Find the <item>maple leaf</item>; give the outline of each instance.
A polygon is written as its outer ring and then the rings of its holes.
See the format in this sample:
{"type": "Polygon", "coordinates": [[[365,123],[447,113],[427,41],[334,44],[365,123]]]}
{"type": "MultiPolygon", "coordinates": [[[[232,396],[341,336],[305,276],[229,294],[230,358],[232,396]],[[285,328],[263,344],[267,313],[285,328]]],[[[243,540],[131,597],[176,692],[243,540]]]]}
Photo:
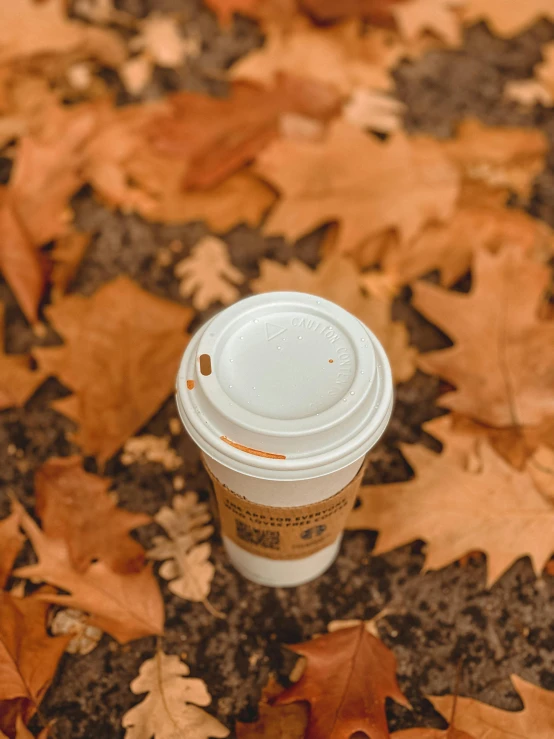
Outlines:
{"type": "Polygon", "coordinates": [[[271,674],[269,680],[263,689],[258,708],[259,715],[257,721],[249,723],[237,722],[235,728],[237,739],[257,739],[262,736],[266,739],[304,739],[308,723],[308,711],[306,705],[301,702],[289,705],[272,705],[273,700],[283,692],[282,686],[278,684],[271,674]]]}
{"type": "Polygon", "coordinates": [[[490,127],[474,119],[467,119],[458,126],[455,138],[441,142],[442,150],[462,169],[465,179],[485,182],[489,187],[506,191],[506,199],[511,189],[525,199],[529,198],[534,177],[543,169],[548,146],[547,139],[541,130],[512,127],[490,127]]]}
{"type": "Polygon", "coordinates": [[[175,739],[185,736],[189,739],[208,739],[208,737],[226,737],[230,733],[218,720],[198,707],[210,705],[211,699],[203,680],[187,677],[190,673],[189,667],[175,655],[167,655],[158,650],[154,658],[148,659],[141,665],[138,676],[131,684],[131,691],[136,694],[148,693],[147,697],[128,711],[123,717],[122,724],[126,730],[125,739],[175,739]]]}
{"type": "Polygon", "coordinates": [[[192,301],[195,308],[201,312],[213,303],[218,301],[224,305],[228,305],[238,299],[240,294],[235,286],[243,283],[245,279],[242,273],[231,264],[226,243],[212,236],[206,236],[193,247],[189,256],[181,261],[175,266],[174,273],[180,280],[179,291],[182,296],[187,297],[193,295],[192,301]]]}
{"type": "Polygon", "coordinates": [[[399,688],[396,679],[396,662],[393,654],[383,643],[368,632],[363,623],[354,627],[341,629],[301,644],[287,647],[307,660],[306,668],[299,681],[278,696],[275,704],[280,705],[306,700],[310,705],[310,711],[306,739],[348,739],[356,732],[360,732],[373,739],[387,739],[389,735],[385,712],[385,701],[388,696],[404,706],[409,705],[399,688]]]}
{"type": "Polygon", "coordinates": [[[50,637],[46,630],[46,617],[48,606],[35,598],[15,598],[9,593],[0,591],[0,729],[10,736],[14,736],[16,721],[19,714],[26,723],[32,716],[45,694],[54,676],[59,661],[69,640],[65,637],[50,637]]]}
{"type": "Polygon", "coordinates": [[[510,736],[516,736],[525,739],[551,739],[554,722],[554,693],[536,686],[515,675],[511,675],[511,680],[525,707],[522,711],[505,711],[470,698],[456,696],[429,697],[435,708],[445,715],[450,715],[454,702],[456,703],[455,722],[457,730],[467,732],[476,739],[503,739],[510,736]]]}
{"type": "Polygon", "coordinates": [[[168,97],[169,111],[153,119],[148,130],[151,144],[157,152],[188,162],[183,183],[186,188],[207,188],[216,185],[255,157],[279,132],[278,122],[282,113],[294,112],[326,120],[338,110],[340,99],[332,88],[317,81],[282,74],[271,90],[240,82],[233,83],[229,97],[221,99],[190,92],[180,92],[168,97]]]}
{"type": "Polygon", "coordinates": [[[0,410],[12,407],[22,407],[46,378],[45,373],[30,369],[29,357],[25,355],[13,355],[4,353],[4,305],[0,302],[0,410]]]}
{"type": "MultiPolygon", "coordinates": [[[[479,205],[467,205],[459,208],[446,224],[431,224],[411,242],[403,244],[395,243],[393,247],[389,247],[382,259],[382,267],[398,287],[434,269],[441,270],[441,283],[448,286],[453,284],[464,275],[470,267],[474,253],[482,249],[495,253],[507,246],[517,246],[520,250],[545,262],[551,257],[554,249],[554,236],[549,226],[543,222],[533,218],[523,211],[501,207],[483,207],[479,205]]],[[[369,263],[375,262],[379,257],[366,251],[365,260],[369,263]]]]}
{"type": "Polygon", "coordinates": [[[475,550],[483,551],[488,555],[487,582],[490,586],[505,572],[518,557],[529,556],[536,572],[540,572],[548,560],[554,548],[551,533],[554,522],[554,509],[537,490],[527,472],[521,472],[512,468],[485,443],[479,445],[480,470],[477,474],[465,471],[451,455],[437,455],[423,448],[403,448],[403,453],[417,475],[410,482],[362,487],[360,492],[361,506],[351,513],[347,527],[377,529],[379,534],[374,554],[380,554],[419,539],[428,541],[425,569],[439,569],[475,550]]]}
{"type": "Polygon", "coordinates": [[[509,38],[521,33],[542,18],[554,21],[554,7],[550,0],[529,0],[524,3],[515,3],[510,0],[465,0],[463,7],[463,19],[466,24],[471,24],[483,21],[487,23],[494,34],[505,38],[509,38]]]}
{"type": "Polygon", "coordinates": [[[119,642],[123,643],[146,636],[163,633],[164,609],[159,589],[150,567],[144,568],[141,572],[122,575],[113,571],[102,561],[93,562],[82,574],[73,568],[66,542],[47,537],[25,511],[20,506],[21,516],[21,525],[31,542],[39,560],[37,564],[19,568],[13,573],[18,577],[30,579],[36,582],[45,582],[71,594],[62,595],[46,592],[33,596],[43,601],[81,610],[91,614],[90,623],[109,633],[119,642]]]}
{"type": "Polygon", "coordinates": [[[336,303],[352,313],[372,330],[384,346],[392,366],[393,374],[396,381],[404,381],[413,375],[417,350],[409,345],[409,337],[405,326],[401,323],[392,321],[390,313],[390,301],[363,294],[359,286],[359,275],[353,263],[348,259],[336,256],[321,261],[315,272],[298,260],[293,260],[286,266],[271,260],[262,260],[260,264],[260,277],[251,282],[251,289],[257,293],[284,290],[295,290],[319,295],[336,303]]]}
{"type": "Polygon", "coordinates": [[[10,576],[13,565],[17,556],[22,548],[25,538],[20,532],[20,514],[18,510],[13,510],[11,514],[0,521],[0,590],[4,588],[6,583],[10,576]]]}
{"type": "Polygon", "coordinates": [[[160,576],[169,581],[169,590],[178,597],[196,602],[203,602],[213,615],[221,616],[207,601],[215,569],[213,565],[208,559],[211,553],[210,543],[200,543],[212,535],[213,527],[208,525],[211,518],[207,504],[198,502],[198,495],[190,491],[173,497],[173,508],[163,506],[154,517],[156,522],[165,529],[169,537],[154,537],[154,547],[146,553],[152,559],[163,561],[160,571],[160,576]]]}
{"type": "Polygon", "coordinates": [[[128,572],[138,572],[144,564],[144,549],[130,536],[128,531],[151,522],[150,516],[142,513],[133,513],[117,507],[116,502],[108,493],[112,481],[87,472],[83,469],[83,459],[79,455],[64,458],[51,458],[38,469],[35,476],[36,513],[40,517],[45,535],[53,539],[61,539],[66,543],[72,566],[79,572],[85,572],[93,560],[100,559],[116,572],[124,574],[128,572]]]}
{"type": "Polygon", "coordinates": [[[463,4],[464,0],[410,0],[406,2],[401,2],[391,8],[391,12],[398,25],[401,35],[410,40],[414,39],[426,31],[432,32],[452,46],[461,44],[462,39],[460,19],[453,11],[463,4]]]}
{"type": "Polygon", "coordinates": [[[38,308],[46,282],[46,273],[45,266],[21,224],[10,197],[3,197],[0,201],[0,270],[11,289],[27,320],[34,325],[38,320],[38,308]]]}
{"type": "Polygon", "coordinates": [[[554,375],[551,351],[554,346],[554,322],[537,319],[537,310],[549,280],[549,269],[528,259],[516,248],[506,248],[496,256],[481,251],[475,255],[473,288],[469,294],[449,292],[427,283],[419,283],[414,286],[414,306],[451,336],[455,343],[453,347],[421,356],[417,362],[424,371],[442,376],[458,388],[442,397],[440,404],[483,423],[498,427],[537,425],[554,415],[554,375]]]}
{"type": "Polygon", "coordinates": [[[75,441],[89,454],[96,455],[101,462],[110,458],[154,413],[172,390],[179,362],[188,337],[183,333],[192,316],[192,310],[146,292],[127,277],[120,277],[101,287],[91,298],[75,295],[64,298],[45,311],[65,343],[62,347],[37,348],[33,351],[42,370],[56,376],[73,391],[73,395],[53,403],[53,407],[80,424],[75,441]]]}
{"type": "Polygon", "coordinates": [[[412,141],[399,131],[384,142],[367,135],[343,121],[337,121],[330,126],[325,142],[304,142],[285,140],[274,142],[257,158],[255,170],[279,190],[282,196],[266,222],[264,230],[267,235],[281,235],[293,240],[326,223],[337,222],[339,226],[336,248],[339,253],[355,250],[371,236],[389,228],[396,228],[403,240],[410,240],[430,221],[447,219],[451,217],[459,189],[458,171],[441,152],[438,144],[429,140],[412,141]]]}

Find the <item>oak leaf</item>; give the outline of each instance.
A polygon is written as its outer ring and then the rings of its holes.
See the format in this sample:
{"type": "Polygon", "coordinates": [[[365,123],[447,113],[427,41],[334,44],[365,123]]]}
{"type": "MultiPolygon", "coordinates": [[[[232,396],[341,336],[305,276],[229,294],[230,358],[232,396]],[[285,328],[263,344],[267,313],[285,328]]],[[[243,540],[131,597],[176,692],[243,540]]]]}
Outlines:
{"type": "Polygon", "coordinates": [[[554,448],[548,448],[542,445],[536,451],[527,463],[527,469],[537,488],[547,499],[554,503],[554,448]]]}
{"type": "Polygon", "coordinates": [[[273,705],[273,701],[284,690],[271,674],[268,683],[264,686],[258,708],[258,719],[254,722],[249,723],[237,722],[235,728],[237,739],[258,739],[262,737],[266,739],[304,739],[308,722],[308,710],[306,705],[302,702],[286,705],[273,705]]]}
{"type": "Polygon", "coordinates": [[[244,282],[245,278],[241,272],[231,262],[226,243],[214,236],[206,236],[194,245],[189,256],[179,262],[174,269],[175,275],[180,279],[179,292],[184,297],[192,297],[193,306],[199,311],[203,311],[213,303],[218,301],[224,305],[228,305],[238,299],[240,294],[235,285],[239,285],[244,282]]]}
{"type": "Polygon", "coordinates": [[[46,617],[49,606],[35,598],[15,598],[9,593],[0,591],[0,730],[14,737],[16,722],[19,714],[25,723],[32,717],[45,694],[54,676],[59,661],[69,640],[65,637],[50,637],[46,630],[46,617]]]}
{"type": "Polygon", "coordinates": [[[120,277],[101,287],[91,298],[75,295],[66,297],[47,309],[46,313],[65,343],[60,347],[40,348],[33,350],[41,369],[56,376],[73,391],[73,396],[54,402],[52,406],[81,425],[75,439],[86,453],[96,455],[101,462],[106,461],[153,415],[172,390],[178,365],[188,337],[183,333],[192,316],[192,310],[146,292],[127,277],[120,277]]]}
{"type": "Polygon", "coordinates": [[[23,545],[25,538],[20,531],[20,510],[14,509],[10,515],[0,521],[0,590],[4,588],[8,579],[9,579],[14,562],[23,545]]]}
{"type": "Polygon", "coordinates": [[[178,597],[196,602],[203,602],[209,610],[214,610],[206,603],[215,569],[209,560],[211,545],[204,541],[212,535],[214,527],[209,524],[211,518],[207,504],[198,502],[198,495],[190,491],[182,495],[174,496],[172,509],[164,505],[153,518],[166,532],[168,536],[158,536],[154,538],[154,546],[148,553],[149,558],[164,562],[160,568],[160,576],[169,581],[169,590],[178,597]]]}
{"type": "Polygon", "coordinates": [[[342,121],[337,121],[331,125],[325,142],[302,142],[285,140],[272,143],[257,159],[255,171],[280,191],[282,197],[269,216],[264,228],[267,235],[281,235],[293,240],[326,223],[337,222],[339,228],[336,248],[339,253],[357,250],[369,237],[391,228],[396,229],[402,240],[410,240],[429,222],[451,218],[459,189],[458,171],[445,157],[438,144],[429,140],[411,140],[399,131],[386,141],[381,141],[342,121]]]}
{"type": "Polygon", "coordinates": [[[307,664],[300,680],[275,699],[277,706],[306,700],[310,705],[310,711],[306,739],[349,739],[355,732],[360,732],[373,739],[387,739],[389,735],[385,711],[385,699],[390,698],[405,706],[409,705],[398,686],[396,678],[396,663],[393,653],[378,639],[369,633],[363,623],[358,626],[342,629],[301,644],[289,646],[292,651],[306,658],[307,664]]]}
{"type": "Polygon", "coordinates": [[[549,269],[528,258],[516,248],[506,248],[496,256],[483,251],[475,256],[473,288],[469,294],[449,292],[428,283],[419,283],[414,286],[414,306],[428,318],[448,333],[455,343],[453,347],[422,355],[417,362],[424,371],[442,376],[458,388],[442,397],[441,405],[486,424],[498,427],[537,425],[554,416],[554,376],[552,351],[554,347],[554,321],[539,320],[537,312],[549,280],[549,269]]]}
{"type": "Polygon", "coordinates": [[[0,302],[0,410],[12,407],[22,407],[46,378],[45,373],[31,369],[29,357],[21,355],[6,354],[4,350],[4,305],[0,302]]]}
{"type": "Polygon", "coordinates": [[[534,179],[543,169],[548,148],[548,142],[542,131],[535,129],[528,129],[513,127],[490,127],[475,119],[467,119],[458,126],[455,137],[441,143],[443,150],[461,169],[466,180],[486,183],[490,188],[506,191],[506,199],[511,189],[526,200],[529,196],[534,179]]]}
{"type": "Polygon", "coordinates": [[[108,492],[112,481],[84,471],[82,457],[76,455],[64,458],[51,458],[38,469],[35,475],[36,512],[41,520],[43,531],[47,537],[64,540],[72,566],[78,572],[84,573],[94,560],[101,560],[116,572],[124,573],[141,571],[144,563],[144,548],[128,534],[131,530],[151,522],[151,517],[142,513],[133,513],[117,507],[116,501],[108,492]]]}
{"type": "Polygon", "coordinates": [[[175,655],[167,655],[159,650],[154,657],[145,661],[140,668],[138,677],[131,683],[131,691],[136,694],[149,693],[144,700],[129,710],[123,717],[122,724],[126,730],[125,739],[174,739],[185,736],[189,739],[207,739],[211,737],[222,738],[228,736],[229,732],[218,720],[198,707],[210,705],[211,699],[203,680],[187,677],[190,672],[188,666],[175,655]]]}
{"type": "Polygon", "coordinates": [[[409,338],[406,328],[402,323],[391,321],[391,301],[364,294],[359,286],[359,274],[351,261],[336,255],[321,261],[315,272],[298,260],[293,260],[286,266],[271,260],[263,260],[260,264],[260,277],[255,279],[251,283],[252,290],[258,293],[279,290],[294,290],[316,294],[337,303],[352,313],[372,330],[386,349],[396,381],[404,381],[410,378],[414,371],[417,350],[409,345],[409,338]]]}
{"type": "Polygon", "coordinates": [[[524,3],[515,3],[510,0],[465,0],[463,7],[463,19],[466,24],[471,24],[483,21],[487,23],[494,34],[505,38],[509,38],[521,33],[542,18],[554,21],[554,7],[549,0],[530,0],[524,3]]]}
{"type": "Polygon", "coordinates": [[[102,561],[93,562],[85,572],[78,572],[72,565],[67,545],[63,540],[47,537],[28,514],[21,509],[21,525],[31,542],[39,561],[35,564],[19,568],[13,573],[18,577],[26,578],[36,582],[44,582],[70,593],[61,595],[44,591],[35,596],[39,600],[81,610],[91,614],[90,623],[109,633],[119,642],[123,643],[146,636],[163,633],[164,611],[163,603],[159,589],[150,567],[146,567],[141,572],[122,575],[113,571],[102,561]]]}
{"type": "Polygon", "coordinates": [[[536,686],[513,674],[510,678],[524,705],[523,711],[505,711],[470,698],[455,696],[429,697],[429,699],[437,710],[447,716],[451,713],[454,701],[456,705],[455,724],[458,731],[464,731],[476,739],[505,739],[505,737],[521,737],[521,739],[551,739],[554,725],[554,693],[536,686]]]}
{"type": "Polygon", "coordinates": [[[392,15],[395,19],[402,36],[409,40],[415,39],[426,31],[430,31],[450,45],[457,46],[462,42],[461,22],[459,17],[454,11],[463,4],[463,0],[409,0],[405,2],[401,2],[391,8],[392,15]]]}
{"type": "Polygon", "coordinates": [[[366,528],[379,530],[379,535],[374,554],[381,554],[419,539],[428,541],[425,569],[439,569],[459,559],[472,550],[484,551],[488,555],[487,582],[490,586],[520,557],[529,556],[536,572],[540,573],[554,549],[551,531],[554,521],[554,508],[538,491],[527,472],[514,470],[485,443],[479,445],[480,472],[472,473],[459,466],[459,461],[447,454],[437,455],[422,447],[403,448],[404,455],[415,472],[415,479],[408,482],[362,487],[360,494],[361,505],[351,513],[347,526],[351,529],[366,528]]]}

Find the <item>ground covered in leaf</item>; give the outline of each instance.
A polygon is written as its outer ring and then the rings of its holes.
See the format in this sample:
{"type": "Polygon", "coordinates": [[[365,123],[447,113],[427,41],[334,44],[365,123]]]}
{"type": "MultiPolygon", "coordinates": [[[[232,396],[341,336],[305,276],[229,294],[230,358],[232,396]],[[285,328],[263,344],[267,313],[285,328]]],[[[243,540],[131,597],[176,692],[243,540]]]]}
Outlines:
{"type": "Polygon", "coordinates": [[[58,739],[140,737],[217,736],[318,737],[349,737],[356,729],[375,739],[439,739],[451,718],[458,732],[447,739],[482,739],[485,724],[496,726],[497,736],[554,737],[554,676],[554,538],[554,377],[551,264],[554,220],[554,15],[549,2],[535,0],[519,11],[497,0],[444,1],[414,0],[367,3],[364,20],[355,17],[365,3],[293,1],[76,0],[54,20],[41,15],[58,0],[25,1],[24,21],[0,9],[0,216],[0,266],[6,354],[0,355],[0,586],[0,640],[9,659],[0,655],[0,728],[9,737],[25,737],[23,722],[58,739]],[[209,481],[196,448],[181,429],[171,391],[176,364],[193,329],[242,294],[294,288],[333,299],[366,321],[387,347],[397,384],[394,417],[383,441],[372,451],[364,486],[335,565],[317,581],[294,589],[270,589],[247,582],[231,568],[208,513],[209,481]],[[337,689],[358,708],[368,690],[378,706],[364,725],[348,724],[329,699],[328,716],[321,706],[337,689]],[[18,620],[50,674],[37,675],[14,657],[18,620]],[[28,47],[9,46],[17,23],[25,22],[28,47]],[[327,676],[313,677],[310,660],[322,657],[327,676]],[[354,683],[336,688],[348,665],[354,683]],[[68,650],[67,625],[81,639],[68,650]],[[160,674],[169,686],[169,699],[158,692],[160,674]],[[489,706],[476,719],[475,700],[489,706]]]}

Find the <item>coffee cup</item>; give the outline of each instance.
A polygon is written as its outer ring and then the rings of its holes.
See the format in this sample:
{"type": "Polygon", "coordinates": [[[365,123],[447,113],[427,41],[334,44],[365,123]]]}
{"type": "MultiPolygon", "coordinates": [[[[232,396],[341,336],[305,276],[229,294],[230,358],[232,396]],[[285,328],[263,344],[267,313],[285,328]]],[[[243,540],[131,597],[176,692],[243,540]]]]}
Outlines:
{"type": "Polygon", "coordinates": [[[316,578],[332,564],[339,550],[343,529],[362,479],[365,456],[383,434],[392,412],[393,388],[389,362],[379,341],[363,323],[338,305],[314,295],[295,292],[275,292],[248,297],[223,310],[198,330],[186,348],[178,373],[176,395],[178,410],[185,428],[200,449],[216,493],[223,544],[234,567],[248,579],[267,586],[295,586],[316,578]]]}

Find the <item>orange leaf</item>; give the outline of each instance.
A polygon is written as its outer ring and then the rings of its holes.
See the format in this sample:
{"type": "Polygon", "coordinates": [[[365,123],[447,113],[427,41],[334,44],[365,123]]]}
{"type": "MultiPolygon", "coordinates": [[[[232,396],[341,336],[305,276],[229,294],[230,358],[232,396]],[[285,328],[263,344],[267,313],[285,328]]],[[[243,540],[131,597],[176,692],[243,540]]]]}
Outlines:
{"type": "Polygon", "coordinates": [[[4,350],[4,306],[0,302],[0,411],[6,408],[23,406],[47,376],[43,372],[31,370],[29,356],[6,354],[4,350]]]}
{"type": "Polygon", "coordinates": [[[301,644],[289,646],[291,650],[307,659],[306,668],[300,680],[277,698],[276,704],[281,705],[304,700],[311,704],[306,739],[349,739],[356,732],[361,732],[372,739],[389,739],[385,709],[385,701],[388,696],[403,705],[409,705],[399,688],[396,679],[396,661],[393,654],[381,641],[370,634],[363,623],[358,626],[341,629],[301,644]]]}
{"type": "Polygon", "coordinates": [[[326,22],[353,16],[358,16],[377,23],[391,24],[393,18],[391,13],[393,5],[402,0],[300,0],[300,5],[311,15],[318,20],[326,22]]]}
{"type": "Polygon", "coordinates": [[[75,295],[66,297],[47,309],[47,315],[66,343],[60,347],[38,348],[33,351],[42,369],[56,376],[73,391],[74,395],[55,402],[53,406],[80,424],[75,440],[87,454],[96,455],[102,462],[110,458],[157,410],[173,389],[179,361],[188,339],[184,331],[192,316],[192,310],[146,292],[127,277],[120,277],[101,287],[91,298],[75,295]]]}
{"type": "Polygon", "coordinates": [[[274,699],[284,691],[271,675],[269,681],[263,689],[261,698],[258,708],[259,716],[257,721],[249,723],[237,722],[235,728],[237,739],[258,739],[262,737],[266,739],[304,739],[308,723],[308,710],[306,704],[302,702],[290,705],[272,705],[274,699]]]}
{"type": "Polygon", "coordinates": [[[14,509],[11,514],[0,521],[0,590],[4,587],[10,575],[15,560],[23,545],[25,538],[20,531],[20,512],[14,509]]]}
{"type": "Polygon", "coordinates": [[[42,522],[42,526],[46,536],[56,539],[61,539],[66,543],[72,566],[79,572],[84,572],[94,559],[100,559],[115,571],[123,574],[141,571],[146,553],[139,543],[129,536],[129,531],[150,522],[152,517],[141,513],[133,513],[117,507],[114,498],[107,493],[112,483],[109,479],[88,473],[82,467],[82,457],[71,456],[66,458],[51,458],[38,469],[35,478],[36,511],[42,522]]]}

